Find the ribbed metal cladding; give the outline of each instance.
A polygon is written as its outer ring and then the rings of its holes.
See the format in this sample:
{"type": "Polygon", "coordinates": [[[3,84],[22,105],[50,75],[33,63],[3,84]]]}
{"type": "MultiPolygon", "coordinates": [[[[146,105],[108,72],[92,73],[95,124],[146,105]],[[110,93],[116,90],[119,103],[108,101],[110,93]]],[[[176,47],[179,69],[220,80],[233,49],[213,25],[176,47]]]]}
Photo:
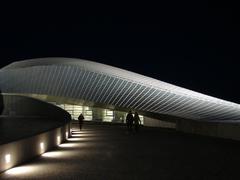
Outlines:
{"type": "Polygon", "coordinates": [[[5,67],[0,70],[0,85],[2,93],[40,94],[81,100],[89,102],[94,102],[100,104],[110,105],[112,107],[126,108],[131,109],[158,114],[164,114],[196,120],[222,120],[229,121],[236,120],[240,120],[240,105],[238,104],[226,101],[199,93],[148,77],[121,69],[103,64],[93,62],[84,60],[67,58],[42,58],[16,62],[5,67]]]}

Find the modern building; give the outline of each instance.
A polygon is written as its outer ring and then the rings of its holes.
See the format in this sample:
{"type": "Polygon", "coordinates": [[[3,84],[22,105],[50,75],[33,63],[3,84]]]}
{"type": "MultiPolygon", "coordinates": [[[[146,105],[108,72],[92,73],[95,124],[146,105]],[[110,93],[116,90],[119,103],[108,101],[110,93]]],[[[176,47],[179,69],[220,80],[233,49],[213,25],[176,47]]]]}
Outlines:
{"type": "Polygon", "coordinates": [[[196,120],[202,122],[237,122],[240,118],[240,105],[196,92],[164,82],[132,72],[118,68],[103,64],[80,59],[64,58],[59,58],[41,58],[15,62],[5,67],[0,70],[0,85],[2,93],[29,96],[37,98],[54,104],[66,110],[71,114],[73,119],[76,119],[79,113],[83,113],[87,120],[123,122],[127,111],[129,110],[138,111],[141,115],[142,124],[155,126],[159,124],[160,120],[169,122],[171,127],[178,119],[196,120]]]}

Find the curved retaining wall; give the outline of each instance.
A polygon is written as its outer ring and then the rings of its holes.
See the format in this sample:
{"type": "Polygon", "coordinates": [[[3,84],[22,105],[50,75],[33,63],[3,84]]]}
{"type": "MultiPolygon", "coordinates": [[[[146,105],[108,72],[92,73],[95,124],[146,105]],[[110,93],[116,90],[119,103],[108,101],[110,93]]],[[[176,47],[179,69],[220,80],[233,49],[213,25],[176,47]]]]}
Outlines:
{"type": "MultiPolygon", "coordinates": [[[[7,141],[5,140],[1,142],[5,143],[0,145],[0,172],[4,171],[17,165],[22,163],[47,151],[56,146],[67,139],[67,138],[70,133],[70,125],[71,115],[65,111],[58,107],[42,101],[33,98],[16,95],[4,94],[2,100],[3,107],[2,119],[0,116],[0,130],[5,127],[1,123],[5,119],[5,123],[9,121],[10,126],[7,126],[12,130],[19,128],[17,123],[11,122],[11,119],[18,118],[20,122],[24,117],[26,121],[22,121],[26,124],[24,131],[29,131],[29,133],[22,136],[15,133],[14,137],[7,141]],[[46,127],[31,127],[26,120],[29,119],[34,120],[34,117],[38,118],[38,121],[42,119],[42,123],[46,123],[46,127]],[[37,129],[34,132],[29,129],[33,128],[37,129]]],[[[4,129],[5,133],[9,131],[4,129]]],[[[5,137],[9,137],[7,133],[5,137]]]]}
{"type": "Polygon", "coordinates": [[[14,94],[16,95],[10,94],[3,94],[1,100],[2,98],[3,104],[3,110],[2,114],[3,116],[14,117],[20,117],[18,116],[25,117],[29,117],[33,116],[42,117],[46,117],[54,119],[58,118],[58,121],[61,121],[66,122],[69,117],[70,119],[70,114],[68,113],[64,110],[58,107],[40,100],[31,97],[20,95],[14,94]]]}
{"type": "Polygon", "coordinates": [[[51,149],[67,139],[69,132],[69,124],[67,124],[62,127],[57,128],[31,137],[12,142],[6,144],[0,145],[0,172],[1,172],[13,167],[41,154],[51,149]]]}

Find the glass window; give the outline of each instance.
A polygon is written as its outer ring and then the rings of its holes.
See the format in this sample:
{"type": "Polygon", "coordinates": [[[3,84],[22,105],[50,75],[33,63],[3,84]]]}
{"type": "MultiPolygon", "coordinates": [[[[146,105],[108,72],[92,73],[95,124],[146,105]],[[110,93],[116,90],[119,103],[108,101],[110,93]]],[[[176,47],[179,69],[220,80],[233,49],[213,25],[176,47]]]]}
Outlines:
{"type": "Polygon", "coordinates": [[[113,116],[113,111],[109,110],[106,110],[106,116],[113,116]]]}
{"type": "Polygon", "coordinates": [[[144,123],[144,116],[140,115],[139,116],[141,123],[142,126],[144,123]]]}
{"type": "Polygon", "coordinates": [[[92,111],[91,110],[87,110],[86,112],[85,110],[85,115],[90,116],[92,116],[92,111]]]}

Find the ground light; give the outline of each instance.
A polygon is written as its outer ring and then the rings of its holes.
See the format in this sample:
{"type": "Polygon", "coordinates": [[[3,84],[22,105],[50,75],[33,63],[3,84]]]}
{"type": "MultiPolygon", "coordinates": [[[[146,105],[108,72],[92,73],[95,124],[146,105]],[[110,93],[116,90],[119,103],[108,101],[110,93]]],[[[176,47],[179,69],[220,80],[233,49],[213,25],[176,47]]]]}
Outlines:
{"type": "Polygon", "coordinates": [[[72,134],[72,137],[80,137],[80,134],[72,134]]]}
{"type": "Polygon", "coordinates": [[[66,148],[77,147],[78,145],[74,143],[63,143],[65,144],[60,144],[59,147],[66,148]]]}
{"type": "Polygon", "coordinates": [[[60,145],[61,144],[61,140],[60,136],[57,136],[57,145],[60,145]]]}
{"type": "Polygon", "coordinates": [[[74,141],[81,141],[82,139],[83,138],[79,138],[73,137],[75,138],[70,138],[67,140],[71,142],[74,141]]]}
{"type": "Polygon", "coordinates": [[[44,143],[42,142],[40,144],[40,148],[42,154],[44,151],[44,143]]]}
{"type": "Polygon", "coordinates": [[[16,175],[20,176],[18,175],[23,175],[27,173],[30,174],[34,173],[40,169],[36,167],[31,165],[22,165],[24,166],[14,167],[10,169],[5,172],[7,175],[12,175],[16,176],[16,175]]]}
{"type": "Polygon", "coordinates": [[[66,132],[66,140],[68,137],[68,132],[66,132]]]}
{"type": "Polygon", "coordinates": [[[60,151],[49,151],[51,152],[47,152],[41,155],[42,157],[51,158],[58,158],[63,156],[65,156],[63,155],[67,153],[60,151]]]}
{"type": "Polygon", "coordinates": [[[10,154],[6,154],[5,157],[5,161],[7,164],[11,162],[11,155],[10,154]]]}

